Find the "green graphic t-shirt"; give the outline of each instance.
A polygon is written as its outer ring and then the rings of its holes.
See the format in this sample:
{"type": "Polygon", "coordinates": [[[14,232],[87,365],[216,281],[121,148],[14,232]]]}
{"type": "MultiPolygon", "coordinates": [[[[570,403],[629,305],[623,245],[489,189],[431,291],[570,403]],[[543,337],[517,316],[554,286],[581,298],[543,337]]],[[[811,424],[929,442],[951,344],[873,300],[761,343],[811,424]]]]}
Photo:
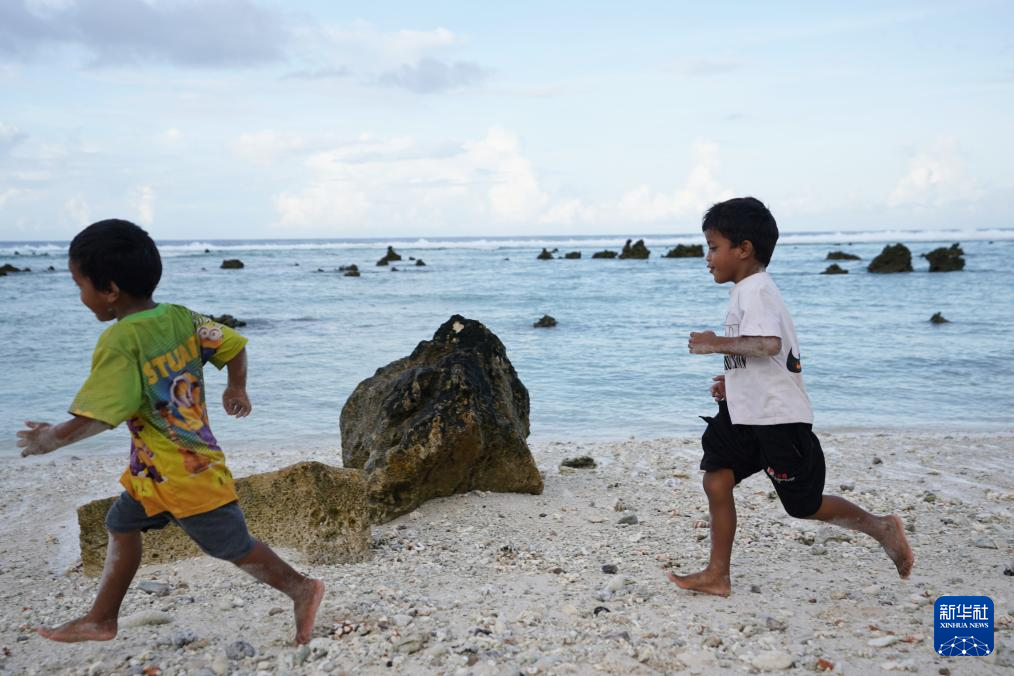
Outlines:
{"type": "Polygon", "coordinates": [[[178,305],[160,304],[154,308],[127,316],[104,331],[94,350],[91,373],[72,403],[70,413],[117,426],[126,420],[131,436],[130,464],[120,480],[126,491],[143,505],[148,516],[167,511],[178,519],[206,512],[236,500],[233,478],[225,464],[225,457],[213,435],[208,422],[202,366],[209,361],[220,370],[243,349],[247,341],[235,331],[178,305]]]}

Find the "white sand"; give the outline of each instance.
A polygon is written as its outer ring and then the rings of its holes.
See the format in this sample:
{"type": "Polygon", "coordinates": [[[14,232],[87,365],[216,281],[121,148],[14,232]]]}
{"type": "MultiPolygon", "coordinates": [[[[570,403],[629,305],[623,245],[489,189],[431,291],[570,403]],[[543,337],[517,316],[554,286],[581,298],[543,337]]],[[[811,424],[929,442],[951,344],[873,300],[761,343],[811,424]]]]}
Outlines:
{"type": "MultiPolygon", "coordinates": [[[[834,673],[867,674],[890,670],[958,674],[1011,673],[1014,628],[1014,578],[1003,574],[1014,558],[1014,434],[949,434],[847,432],[821,435],[828,462],[828,493],[840,493],[876,513],[898,512],[909,526],[917,562],[911,579],[901,583],[890,561],[870,538],[786,517],[760,474],[738,488],[739,528],[733,560],[733,596],[724,599],[682,592],[665,580],[662,567],[689,573],[705,564],[708,547],[705,496],[698,481],[699,441],[692,438],[591,444],[546,443],[532,449],[547,481],[544,496],[476,493],[433,501],[411,514],[374,529],[374,559],[361,565],[302,567],[329,584],[310,650],[287,646],[294,630],[286,598],[225,564],[208,558],[142,568],[136,579],[168,582],[170,593],[159,597],[134,588],[128,593],[121,618],[149,610],[166,613],[169,624],[124,627],[111,643],[53,644],[32,633],[31,627],[68,620],[87,610],[98,582],[77,572],[76,505],[115,493],[125,456],[74,457],[73,447],[47,458],[0,460],[0,653],[0,673],[139,673],[155,666],[165,674],[288,672],[301,673],[671,673],[685,667],[705,673],[756,672],[759,666],[813,674],[821,657],[834,664],[834,673]],[[933,602],[939,595],[989,595],[995,602],[997,651],[988,658],[940,658],[933,651],[933,602]],[[563,457],[590,454],[600,463],[595,470],[559,470],[563,457]],[[253,658],[227,661],[225,648],[237,639],[249,642],[257,652],[253,658]],[[618,499],[639,517],[637,525],[619,526],[618,499]],[[822,541],[827,533],[850,535],[852,542],[822,541]],[[618,575],[603,574],[602,564],[616,564],[618,575]],[[349,635],[334,631],[349,622],[349,635]]],[[[240,476],[310,459],[337,463],[338,451],[309,453],[231,452],[229,465],[240,476]]]]}

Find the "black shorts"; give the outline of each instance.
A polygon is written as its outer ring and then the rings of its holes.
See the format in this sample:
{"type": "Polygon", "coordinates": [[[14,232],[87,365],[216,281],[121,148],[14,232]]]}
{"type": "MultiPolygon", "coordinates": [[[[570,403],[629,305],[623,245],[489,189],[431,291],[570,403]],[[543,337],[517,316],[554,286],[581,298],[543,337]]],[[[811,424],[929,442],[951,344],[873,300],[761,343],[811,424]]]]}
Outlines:
{"type": "Polygon", "coordinates": [[[732,425],[725,400],[720,401],[718,414],[713,418],[701,416],[709,424],[702,437],[703,457],[699,468],[706,471],[732,469],[736,483],[760,471],[764,471],[772,483],[786,512],[794,517],[805,518],[814,514],[821,506],[826,472],[823,451],[811,425],[806,423],[795,423],[771,425],[732,425]]]}

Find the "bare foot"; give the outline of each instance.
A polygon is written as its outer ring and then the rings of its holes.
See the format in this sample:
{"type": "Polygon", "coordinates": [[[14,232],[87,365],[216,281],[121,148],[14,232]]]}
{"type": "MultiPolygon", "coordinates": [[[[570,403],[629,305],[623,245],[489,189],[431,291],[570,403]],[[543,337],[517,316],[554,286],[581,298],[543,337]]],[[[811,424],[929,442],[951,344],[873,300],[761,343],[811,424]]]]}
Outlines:
{"type": "Polygon", "coordinates": [[[54,641],[70,643],[89,641],[107,641],[113,639],[117,634],[117,624],[115,620],[111,622],[95,622],[83,617],[53,628],[40,627],[36,628],[37,633],[46,638],[54,641]]]}
{"type": "Polygon", "coordinates": [[[896,515],[885,516],[885,532],[880,542],[886,552],[895,564],[901,579],[908,579],[914,564],[914,555],[910,547],[904,532],[904,526],[902,520],[896,515]]]}
{"type": "Polygon", "coordinates": [[[310,579],[306,591],[294,598],[294,611],[297,630],[295,640],[295,644],[306,644],[311,640],[317,611],[325,592],[325,586],[322,580],[310,579]]]}
{"type": "Polygon", "coordinates": [[[693,574],[680,576],[670,572],[666,574],[668,579],[682,589],[726,597],[731,594],[731,584],[729,575],[713,572],[707,568],[703,571],[693,574]]]}

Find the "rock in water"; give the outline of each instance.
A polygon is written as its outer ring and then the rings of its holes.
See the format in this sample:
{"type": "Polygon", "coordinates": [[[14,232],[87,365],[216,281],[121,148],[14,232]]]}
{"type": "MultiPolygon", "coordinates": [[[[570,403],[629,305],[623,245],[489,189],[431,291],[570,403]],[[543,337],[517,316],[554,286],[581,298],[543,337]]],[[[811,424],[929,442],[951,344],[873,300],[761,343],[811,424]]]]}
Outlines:
{"type": "Polygon", "coordinates": [[[591,456],[579,456],[572,458],[566,458],[560,463],[561,467],[565,467],[581,469],[588,468],[596,468],[596,461],[591,456]]]}
{"type": "Polygon", "coordinates": [[[639,239],[636,243],[631,244],[632,240],[628,239],[625,244],[622,251],[619,256],[620,259],[647,259],[650,255],[650,251],[646,246],[643,239],[639,239]]]}
{"type": "Polygon", "coordinates": [[[237,259],[228,259],[223,261],[221,265],[221,269],[244,269],[244,264],[241,260],[237,259]]]}
{"type": "Polygon", "coordinates": [[[821,274],[833,275],[834,274],[848,274],[848,270],[843,268],[836,264],[831,264],[821,274]]]}
{"type": "MultiPolygon", "coordinates": [[[[371,538],[367,509],[365,476],[359,470],[335,468],[316,462],[303,462],[280,470],[238,479],[235,486],[251,535],[273,546],[296,549],[305,555],[308,562],[333,564],[365,561],[369,558],[371,538]]],[[[78,509],[82,565],[86,575],[99,575],[105,559],[108,536],[104,523],[105,515],[115,498],[92,501],[78,509]]],[[[191,539],[175,524],[160,530],[150,530],[143,535],[143,563],[161,563],[203,555],[191,539]]]]}
{"type": "Polygon", "coordinates": [[[544,247],[541,252],[537,256],[537,260],[553,260],[554,258],[551,252],[544,247]]]}
{"type": "Polygon", "coordinates": [[[704,257],[703,245],[699,244],[688,245],[682,244],[677,244],[676,246],[670,249],[667,253],[662,256],[664,258],[704,257]]]}
{"type": "Polygon", "coordinates": [[[860,260],[860,256],[852,254],[842,251],[838,250],[838,251],[829,252],[826,257],[826,260],[860,260]]]}
{"type": "Polygon", "coordinates": [[[574,252],[569,252],[564,255],[564,259],[570,260],[574,260],[581,259],[582,255],[580,251],[576,251],[574,252]]]}
{"type": "Polygon", "coordinates": [[[880,254],[876,256],[867,268],[870,273],[885,273],[912,272],[911,253],[909,249],[902,244],[898,243],[893,245],[886,245],[880,254]]]}
{"type": "Polygon", "coordinates": [[[608,250],[604,250],[599,252],[593,253],[592,258],[595,259],[612,259],[617,257],[617,252],[608,250]]]}
{"type": "Polygon", "coordinates": [[[385,266],[392,262],[402,260],[402,257],[394,250],[392,246],[388,246],[387,251],[383,257],[377,261],[376,266],[385,266]]]}
{"type": "Polygon", "coordinates": [[[950,323],[950,321],[943,316],[941,312],[937,312],[932,315],[929,321],[934,324],[950,323]]]}
{"type": "Polygon", "coordinates": [[[557,320],[549,315],[543,315],[543,317],[533,323],[533,327],[538,328],[549,328],[557,326],[557,320]]]}
{"type": "Polygon", "coordinates": [[[420,342],[411,355],[378,369],[375,375],[360,383],[344,405],[340,418],[343,466],[366,470],[371,513],[374,522],[384,522],[410,511],[432,498],[476,490],[540,494],[544,484],[526,442],[529,431],[529,396],[511,364],[501,341],[481,323],[455,314],[438,329],[431,340],[420,342]]]}
{"type": "Polygon", "coordinates": [[[921,255],[929,261],[929,272],[939,272],[958,271],[963,270],[965,263],[963,256],[964,252],[958,243],[954,243],[951,247],[941,247],[934,250],[927,254],[921,255]]]}
{"type": "Polygon", "coordinates": [[[238,319],[229,314],[224,314],[219,316],[209,315],[212,320],[216,322],[232,328],[237,328],[246,326],[246,322],[238,319]]]}

